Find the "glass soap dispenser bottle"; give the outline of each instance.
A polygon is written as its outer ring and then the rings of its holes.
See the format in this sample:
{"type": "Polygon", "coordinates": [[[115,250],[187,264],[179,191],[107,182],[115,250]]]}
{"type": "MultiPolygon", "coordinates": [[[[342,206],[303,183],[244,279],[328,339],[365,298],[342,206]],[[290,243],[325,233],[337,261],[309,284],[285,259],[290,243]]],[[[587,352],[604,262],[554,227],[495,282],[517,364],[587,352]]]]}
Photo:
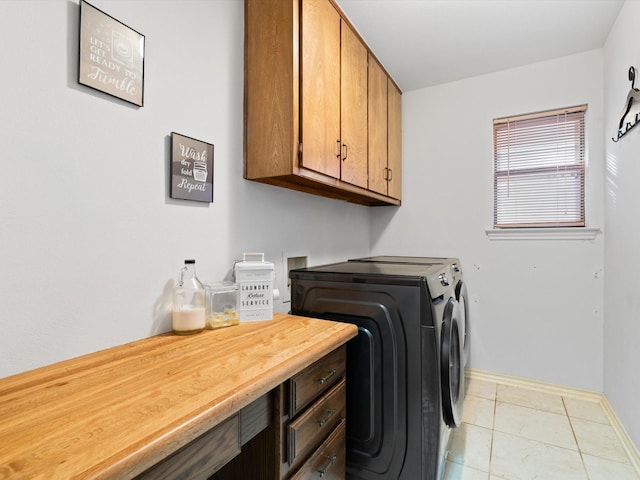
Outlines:
{"type": "Polygon", "coordinates": [[[186,259],[184,267],[180,270],[178,282],[174,290],[173,298],[172,321],[172,325],[173,333],[180,335],[187,335],[201,332],[205,327],[205,290],[202,284],[197,277],[195,269],[195,260],[191,259],[186,259]]]}

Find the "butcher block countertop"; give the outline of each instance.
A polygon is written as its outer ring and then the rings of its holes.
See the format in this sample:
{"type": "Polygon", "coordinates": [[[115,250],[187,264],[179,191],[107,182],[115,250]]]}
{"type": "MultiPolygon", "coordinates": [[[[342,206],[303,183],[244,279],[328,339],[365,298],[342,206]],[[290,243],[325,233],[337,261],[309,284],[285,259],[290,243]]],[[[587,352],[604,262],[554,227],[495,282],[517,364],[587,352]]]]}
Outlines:
{"type": "Polygon", "coordinates": [[[0,478],[85,479],[109,479],[132,478],[237,412],[356,335],[356,325],[287,315],[276,314],[273,321],[254,322],[188,336],[165,334],[148,338],[5,378],[0,379],[0,478]]]}

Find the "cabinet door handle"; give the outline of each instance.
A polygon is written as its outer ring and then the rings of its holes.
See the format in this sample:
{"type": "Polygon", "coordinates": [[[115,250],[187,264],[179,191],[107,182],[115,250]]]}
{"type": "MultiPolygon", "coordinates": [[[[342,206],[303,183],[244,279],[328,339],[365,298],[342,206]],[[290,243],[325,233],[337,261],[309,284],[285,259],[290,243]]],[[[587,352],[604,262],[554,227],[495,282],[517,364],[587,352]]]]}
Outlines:
{"type": "Polygon", "coordinates": [[[383,172],[383,180],[388,181],[389,179],[389,171],[388,167],[384,167],[383,172]]]}
{"type": "Polygon", "coordinates": [[[329,371],[328,369],[327,375],[323,377],[318,379],[317,382],[321,385],[322,385],[328,381],[331,377],[337,373],[335,369],[330,369],[329,371]]]}
{"type": "Polygon", "coordinates": [[[348,148],[347,144],[343,144],[343,149],[344,155],[342,159],[344,162],[347,158],[348,154],[348,148]]]}
{"type": "Polygon", "coordinates": [[[328,460],[327,464],[322,468],[316,471],[319,473],[319,478],[323,478],[333,463],[336,461],[337,457],[336,455],[331,455],[333,456],[327,456],[327,460],[328,460]]]}
{"type": "Polygon", "coordinates": [[[336,412],[336,410],[334,409],[330,409],[328,410],[327,411],[327,416],[317,422],[319,427],[323,427],[336,412]]]}
{"type": "Polygon", "coordinates": [[[337,150],[338,152],[336,156],[339,158],[341,157],[341,141],[339,138],[337,141],[337,150]]]}
{"type": "Polygon", "coordinates": [[[392,169],[389,169],[388,167],[388,177],[387,181],[391,181],[393,177],[392,174],[392,169]]]}

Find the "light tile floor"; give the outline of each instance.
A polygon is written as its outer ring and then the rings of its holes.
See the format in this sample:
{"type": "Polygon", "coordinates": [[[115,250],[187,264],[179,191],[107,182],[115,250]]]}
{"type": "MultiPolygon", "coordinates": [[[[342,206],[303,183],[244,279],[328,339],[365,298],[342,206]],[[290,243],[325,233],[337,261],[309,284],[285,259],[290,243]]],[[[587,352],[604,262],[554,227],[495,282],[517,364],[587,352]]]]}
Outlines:
{"type": "Polygon", "coordinates": [[[453,431],[443,480],[640,480],[627,455],[599,403],[479,380],[473,379],[468,381],[462,425],[453,431]]]}

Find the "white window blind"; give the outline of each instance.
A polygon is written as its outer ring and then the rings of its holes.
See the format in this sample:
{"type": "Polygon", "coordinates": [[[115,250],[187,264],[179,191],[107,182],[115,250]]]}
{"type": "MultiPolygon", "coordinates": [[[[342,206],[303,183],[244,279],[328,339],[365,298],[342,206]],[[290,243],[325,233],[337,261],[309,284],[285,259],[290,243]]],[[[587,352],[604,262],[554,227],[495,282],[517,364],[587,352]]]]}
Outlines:
{"type": "Polygon", "coordinates": [[[494,228],[525,227],[554,227],[585,226],[584,196],[585,172],[584,119],[587,105],[494,120],[494,228]]]}

